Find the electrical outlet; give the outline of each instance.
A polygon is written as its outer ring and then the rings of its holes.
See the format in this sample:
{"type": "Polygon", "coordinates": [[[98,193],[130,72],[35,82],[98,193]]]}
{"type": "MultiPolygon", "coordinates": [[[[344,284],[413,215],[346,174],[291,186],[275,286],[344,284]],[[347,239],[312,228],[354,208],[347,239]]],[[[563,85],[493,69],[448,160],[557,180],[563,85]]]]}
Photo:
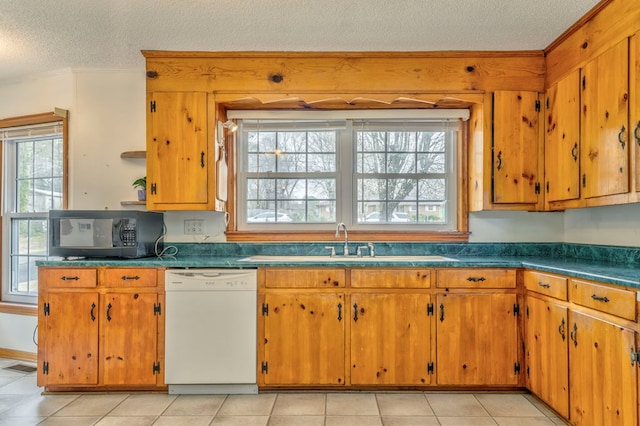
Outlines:
{"type": "Polygon", "coordinates": [[[184,219],[184,235],[204,235],[204,219],[184,219]]]}

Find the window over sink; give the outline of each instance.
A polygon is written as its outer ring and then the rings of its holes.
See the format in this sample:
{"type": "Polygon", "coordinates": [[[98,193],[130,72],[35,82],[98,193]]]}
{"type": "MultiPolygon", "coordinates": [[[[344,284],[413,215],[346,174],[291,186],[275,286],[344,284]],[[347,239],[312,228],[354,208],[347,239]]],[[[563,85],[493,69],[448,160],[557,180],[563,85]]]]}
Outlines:
{"type": "Polygon", "coordinates": [[[370,231],[383,229],[388,231],[457,232],[459,176],[457,156],[461,130],[468,115],[468,110],[374,110],[346,111],[227,111],[228,117],[237,120],[239,127],[237,134],[237,226],[239,231],[317,231],[334,229],[337,223],[343,222],[352,230],[370,231]]]}

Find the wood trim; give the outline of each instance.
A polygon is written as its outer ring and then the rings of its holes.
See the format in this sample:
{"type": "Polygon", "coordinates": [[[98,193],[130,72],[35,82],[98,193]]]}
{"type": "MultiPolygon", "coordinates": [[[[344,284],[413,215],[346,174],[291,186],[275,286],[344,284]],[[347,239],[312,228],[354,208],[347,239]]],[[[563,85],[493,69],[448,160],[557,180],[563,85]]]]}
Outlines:
{"type": "MultiPolygon", "coordinates": [[[[381,231],[348,231],[352,241],[361,240],[372,241],[397,242],[401,241],[438,242],[467,242],[470,234],[469,232],[403,232],[381,231]]],[[[227,241],[265,241],[274,242],[283,241],[290,242],[299,241],[303,242],[310,241],[326,241],[337,242],[332,231],[308,232],[286,232],[270,231],[272,232],[226,231],[226,237],[227,241]]]]}
{"type": "Polygon", "coordinates": [[[30,361],[37,362],[37,354],[35,353],[28,352],[9,349],[0,348],[0,357],[5,358],[20,360],[30,361]]]}
{"type": "Polygon", "coordinates": [[[53,112],[47,113],[42,113],[30,115],[0,119],[0,128],[5,128],[47,123],[60,122],[64,121],[64,118],[57,115],[53,112]]]}
{"type": "Polygon", "coordinates": [[[38,305],[31,305],[15,303],[5,302],[0,302],[0,313],[5,313],[10,314],[32,316],[37,316],[38,305]]]}
{"type": "Polygon", "coordinates": [[[545,55],[550,51],[554,50],[554,49],[565,41],[581,28],[589,21],[599,13],[603,9],[610,4],[614,0],[602,0],[591,9],[582,17],[566,30],[546,48],[544,49],[545,55]]]}

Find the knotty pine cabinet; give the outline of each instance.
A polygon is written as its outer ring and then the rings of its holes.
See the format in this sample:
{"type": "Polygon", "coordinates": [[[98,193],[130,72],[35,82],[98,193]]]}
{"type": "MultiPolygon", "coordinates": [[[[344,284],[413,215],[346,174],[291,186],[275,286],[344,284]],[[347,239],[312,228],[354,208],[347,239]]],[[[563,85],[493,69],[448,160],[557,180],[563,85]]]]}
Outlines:
{"type": "Polygon", "coordinates": [[[544,178],[544,143],[541,96],[538,92],[528,91],[510,91],[499,90],[486,94],[482,105],[477,104],[470,107],[469,132],[469,160],[468,164],[469,186],[469,211],[494,210],[542,210],[544,206],[544,198],[541,188],[544,178]]]}
{"type": "Polygon", "coordinates": [[[545,123],[545,190],[546,202],[551,203],[580,199],[580,71],[576,70],[564,78],[547,90],[545,103],[547,119],[545,123]]]}
{"type": "Polygon", "coordinates": [[[629,41],[625,38],[599,56],[590,61],[582,68],[581,87],[581,148],[582,186],[585,199],[628,193],[630,176],[629,139],[629,41]]]}
{"type": "Polygon", "coordinates": [[[355,385],[426,385],[431,383],[434,362],[431,351],[431,326],[433,314],[431,295],[422,291],[430,287],[431,270],[427,269],[386,269],[382,268],[370,269],[359,268],[350,270],[351,285],[350,312],[350,384],[355,385]]]}
{"type": "Polygon", "coordinates": [[[266,267],[259,270],[258,385],[267,387],[290,386],[328,386],[350,388],[373,386],[418,386],[457,385],[516,386],[521,384],[519,372],[518,296],[516,292],[516,271],[497,269],[451,269],[434,271],[428,268],[403,267],[385,268],[310,268],[266,267]],[[448,283],[450,287],[434,286],[437,274],[438,283],[448,283]]]}
{"type": "Polygon", "coordinates": [[[533,271],[526,271],[524,279],[526,290],[525,347],[528,376],[527,384],[529,389],[574,425],[636,425],[638,420],[638,380],[637,345],[638,333],[636,292],[627,289],[595,282],[533,271]]]}
{"type": "Polygon", "coordinates": [[[569,418],[569,357],[568,336],[569,332],[568,307],[561,302],[567,300],[567,278],[533,271],[524,271],[524,284],[527,291],[525,298],[525,320],[524,324],[525,342],[525,356],[527,376],[527,387],[541,399],[565,418],[569,418]]]}
{"type": "Polygon", "coordinates": [[[436,314],[437,357],[436,372],[438,385],[517,385],[520,381],[520,357],[518,349],[518,319],[519,305],[516,291],[516,271],[497,269],[446,269],[437,271],[437,287],[446,291],[437,294],[435,306],[436,314]]]}
{"type": "Polygon", "coordinates": [[[258,314],[260,335],[258,339],[258,381],[260,385],[269,386],[292,385],[345,386],[345,326],[348,316],[348,310],[345,295],[346,277],[345,270],[337,268],[260,268],[257,273],[260,287],[270,290],[259,292],[259,310],[258,314]]]}
{"type": "Polygon", "coordinates": [[[202,92],[149,92],[147,98],[147,208],[151,210],[219,210],[220,206],[216,203],[215,180],[215,164],[214,134],[215,112],[213,95],[202,92]]]}
{"type": "Polygon", "coordinates": [[[162,281],[158,278],[160,274],[156,268],[74,268],[40,267],[39,272],[38,363],[38,384],[48,390],[85,389],[153,389],[163,387],[163,376],[162,371],[164,347],[164,323],[162,308],[164,297],[162,281]]]}

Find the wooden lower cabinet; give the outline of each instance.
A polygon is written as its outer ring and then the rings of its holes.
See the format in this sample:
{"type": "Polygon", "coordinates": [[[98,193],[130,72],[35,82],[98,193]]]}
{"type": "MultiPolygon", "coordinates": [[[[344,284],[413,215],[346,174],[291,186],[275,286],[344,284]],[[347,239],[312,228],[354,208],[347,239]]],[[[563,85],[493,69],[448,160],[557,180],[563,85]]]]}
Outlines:
{"type": "Polygon", "coordinates": [[[98,330],[99,294],[95,291],[78,292],[50,291],[40,303],[41,309],[46,312],[46,321],[38,326],[42,328],[41,334],[46,334],[46,340],[40,344],[44,343],[46,358],[40,361],[39,378],[43,377],[44,382],[39,381],[38,385],[98,385],[98,341],[99,335],[98,330]]]}
{"type": "Polygon", "coordinates": [[[158,342],[157,329],[158,315],[154,307],[157,306],[158,298],[157,294],[151,293],[125,293],[111,292],[104,295],[101,307],[104,338],[104,345],[101,349],[101,359],[103,383],[107,385],[127,383],[129,385],[156,385],[158,373],[154,368],[157,363],[157,349],[158,342]]]}
{"type": "Polygon", "coordinates": [[[104,278],[114,274],[127,281],[132,268],[113,268],[106,272],[104,268],[47,268],[41,267],[39,271],[39,324],[38,385],[50,391],[77,389],[91,390],[144,389],[164,387],[161,361],[164,348],[162,339],[164,322],[162,308],[164,295],[155,278],[163,273],[154,268],[139,271],[128,287],[117,281],[104,278]],[[135,286],[140,277],[147,277],[139,288],[135,286]]]}
{"type": "Polygon", "coordinates": [[[345,324],[348,313],[344,293],[269,293],[264,295],[264,301],[260,311],[264,336],[263,344],[264,356],[259,369],[259,379],[265,385],[345,385],[345,324]]]}
{"type": "Polygon", "coordinates": [[[431,383],[432,362],[430,349],[431,345],[431,318],[428,313],[431,295],[427,294],[398,293],[362,294],[351,294],[350,356],[351,376],[351,385],[425,385],[431,383]]]}
{"type": "Polygon", "coordinates": [[[637,394],[638,396],[637,362],[633,362],[631,356],[635,351],[636,332],[634,331],[583,313],[570,311],[569,369],[570,373],[570,422],[575,425],[636,425],[638,421],[637,394]]]}
{"type": "Polygon", "coordinates": [[[520,365],[518,353],[518,321],[514,310],[517,304],[517,294],[468,294],[438,294],[436,298],[435,314],[436,318],[437,354],[436,373],[438,385],[518,385],[520,365]]]}
{"type": "Polygon", "coordinates": [[[528,386],[530,390],[565,418],[569,418],[569,364],[568,345],[569,337],[568,308],[560,304],[527,295],[525,303],[525,344],[528,386]]]}

